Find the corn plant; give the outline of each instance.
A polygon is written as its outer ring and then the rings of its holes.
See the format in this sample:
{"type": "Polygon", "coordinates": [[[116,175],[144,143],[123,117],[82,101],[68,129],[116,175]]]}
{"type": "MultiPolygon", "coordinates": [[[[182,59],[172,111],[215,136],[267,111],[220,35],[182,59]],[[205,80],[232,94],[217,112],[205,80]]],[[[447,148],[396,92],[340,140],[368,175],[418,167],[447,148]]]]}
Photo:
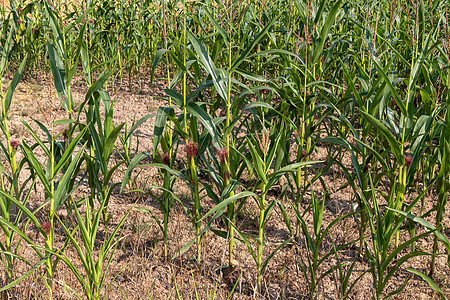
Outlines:
{"type": "Polygon", "coordinates": [[[71,36],[69,31],[70,27],[66,29],[58,18],[52,7],[45,1],[43,8],[39,7],[40,12],[47,17],[48,31],[49,31],[47,39],[47,49],[54,80],[54,84],[59,98],[62,103],[62,107],[68,112],[70,117],[73,110],[73,98],[70,86],[72,79],[75,74],[80,55],[82,39],[85,29],[84,25],[81,29],[76,40],[77,49],[74,56],[72,52],[71,44],[69,40],[71,36]]]}
{"type": "MultiPolygon", "coordinates": [[[[4,234],[5,241],[0,242],[1,259],[6,275],[7,285],[12,283],[14,278],[13,268],[17,260],[22,258],[16,254],[22,241],[15,242],[15,231],[9,225],[17,228],[22,217],[22,211],[14,209],[14,205],[10,198],[21,199],[21,204],[26,205],[31,194],[30,192],[35,185],[36,181],[31,178],[26,179],[21,183],[19,180],[19,175],[26,163],[26,158],[19,156],[20,146],[20,142],[11,138],[8,122],[9,117],[8,113],[10,109],[14,92],[23,74],[27,56],[25,56],[7,89],[5,94],[3,90],[3,85],[0,83],[0,98],[2,105],[1,121],[0,126],[6,143],[1,143],[2,152],[5,158],[6,166],[2,162],[1,167],[0,183],[1,188],[9,197],[2,196],[0,202],[0,219],[4,220],[0,226],[4,234]],[[29,191],[25,192],[26,186],[29,186],[29,191]],[[31,182],[31,186],[27,185],[31,182]]],[[[1,78],[8,67],[8,59],[14,44],[12,27],[11,27],[1,48],[0,73],[1,78]]],[[[23,227],[24,232],[29,223],[26,223],[23,227]]]]}
{"type": "MultiPolygon", "coordinates": [[[[276,151],[279,145],[280,135],[274,135],[271,140],[270,131],[263,127],[261,136],[253,136],[247,137],[247,144],[251,156],[245,160],[247,167],[257,179],[255,188],[260,190],[259,195],[254,197],[259,210],[258,235],[256,239],[257,245],[256,251],[254,251],[247,237],[240,233],[239,234],[246,244],[256,264],[257,270],[257,290],[260,291],[261,287],[263,273],[270,259],[281,246],[280,246],[263,261],[262,256],[266,240],[264,232],[265,225],[276,202],[276,199],[266,204],[266,197],[269,190],[282,176],[288,172],[293,172],[296,168],[307,165],[313,164],[315,162],[302,162],[289,165],[277,170],[270,172],[271,166],[274,160],[276,151]]],[[[286,240],[282,245],[290,241],[286,240]]]]}
{"type": "MultiPolygon", "coordinates": [[[[80,167],[82,157],[84,150],[84,145],[68,165],[67,164],[72,157],[76,147],[84,134],[84,132],[79,133],[73,140],[62,156],[56,157],[55,152],[56,147],[54,136],[41,124],[41,128],[46,132],[49,139],[47,142],[50,146],[50,148],[40,139],[27,123],[23,122],[37,143],[29,147],[27,143],[22,142],[22,150],[27,163],[33,171],[33,177],[39,178],[45,189],[45,200],[41,205],[42,207],[49,206],[45,209],[49,212],[44,222],[40,222],[35,215],[36,212],[31,211],[22,203],[17,199],[6,192],[2,190],[2,196],[7,198],[10,202],[17,206],[21,213],[28,217],[33,224],[39,231],[42,235],[45,241],[45,246],[41,252],[42,247],[38,245],[27,236],[24,231],[18,228],[7,220],[1,218],[2,227],[8,227],[22,237],[27,244],[36,252],[40,259],[40,264],[45,263],[47,274],[45,282],[49,293],[49,297],[52,297],[52,277],[59,260],[52,258],[54,247],[54,224],[55,214],[63,204],[65,200],[73,191],[74,183],[80,167]],[[32,150],[39,145],[47,157],[45,172],[41,164],[37,159],[32,150]]],[[[28,277],[33,272],[28,272],[23,276],[14,282],[16,283],[28,277]]]]}
{"type": "MultiPolygon", "coordinates": [[[[447,90],[447,106],[446,113],[442,121],[443,124],[439,141],[440,147],[439,147],[441,158],[441,164],[437,178],[438,201],[436,211],[437,211],[436,218],[436,227],[439,231],[443,226],[442,221],[445,214],[445,207],[448,200],[448,194],[450,190],[449,180],[450,172],[450,149],[449,145],[450,127],[450,110],[449,112],[450,104],[450,94],[447,90]]],[[[438,237],[435,235],[433,246],[433,255],[430,267],[430,276],[433,276],[435,269],[435,258],[437,253],[438,241],[438,237]]],[[[450,80],[449,71],[447,71],[447,88],[450,87],[450,80]]],[[[450,56],[447,53],[447,62],[450,56]]],[[[448,20],[447,22],[447,30],[448,28],[448,20]]],[[[450,255],[449,257],[449,263],[450,261],[450,255]]]]}
{"type": "MultiPolygon", "coordinates": [[[[109,183],[114,173],[126,160],[122,160],[111,166],[111,157],[114,150],[114,146],[125,123],[124,122],[116,126],[113,123],[113,103],[107,91],[103,90],[103,87],[112,73],[111,71],[102,73],[96,82],[92,82],[92,70],[83,45],[80,44],[83,66],[87,83],[90,87],[86,94],[85,99],[80,105],[76,122],[79,124],[82,110],[87,104],[87,109],[85,109],[85,117],[88,124],[80,124],[81,129],[87,128],[88,135],[85,136],[88,142],[89,153],[84,154],[86,162],[90,192],[89,202],[92,210],[94,207],[94,201],[96,200],[100,203],[105,202],[105,209],[102,210],[104,223],[107,224],[109,217],[107,213],[107,209],[112,189],[109,183]],[[100,111],[100,103],[103,103],[104,115],[103,119],[100,111]],[[100,181],[100,175],[104,177],[100,181]]],[[[126,143],[131,136],[129,135],[124,140],[126,143]]]]}
{"type": "Polygon", "coordinates": [[[138,207],[137,209],[150,214],[157,223],[163,233],[164,245],[164,259],[167,260],[168,254],[168,236],[167,234],[170,211],[176,199],[180,203],[183,202],[173,193],[173,186],[178,178],[185,179],[183,174],[173,169],[176,151],[179,143],[178,135],[173,136],[171,131],[164,132],[167,116],[164,112],[164,108],[160,108],[156,118],[154,130],[155,135],[154,142],[153,154],[146,152],[137,153],[128,165],[128,167],[122,182],[122,190],[124,189],[130,178],[131,173],[135,168],[148,166],[157,167],[163,180],[163,187],[148,185],[145,190],[140,191],[150,195],[157,200],[163,213],[163,222],[156,218],[152,212],[145,208],[138,207]],[[155,163],[138,165],[145,157],[152,157],[155,163]],[[161,197],[152,192],[152,188],[162,191],[161,197]],[[157,148],[160,144],[162,152],[157,148]]]}
{"type": "Polygon", "coordinates": [[[337,294],[339,295],[339,299],[348,299],[352,290],[353,290],[358,282],[369,270],[363,272],[357,277],[352,281],[350,281],[354,269],[357,261],[359,260],[359,257],[355,257],[351,263],[342,263],[335,245],[333,245],[333,249],[335,256],[336,261],[336,265],[332,273],[335,281],[337,294]]]}
{"type": "MultiPolygon", "coordinates": [[[[313,191],[312,196],[312,204],[306,211],[310,209],[312,210],[313,220],[313,234],[310,234],[308,227],[301,212],[297,209],[297,205],[291,202],[291,205],[295,213],[296,218],[301,225],[302,234],[307,248],[306,254],[301,256],[299,260],[298,259],[299,266],[308,284],[309,299],[315,299],[317,290],[321,280],[333,272],[337,269],[342,267],[338,264],[327,269],[319,273],[319,269],[326,260],[338,251],[348,247],[357,241],[357,240],[352,241],[331,250],[320,257],[320,250],[322,247],[322,243],[327,236],[330,229],[338,222],[354,214],[354,212],[339,217],[330,222],[322,232],[323,217],[326,198],[324,195],[321,205],[318,200],[313,191]]],[[[360,277],[352,284],[355,284],[361,277],[360,277]]],[[[344,294],[344,295],[349,292],[347,289],[344,294]]],[[[345,287],[345,283],[343,280],[343,287],[345,287]]]]}
{"type": "MultiPolygon", "coordinates": [[[[111,232],[108,232],[108,227],[106,227],[105,240],[100,247],[98,254],[95,254],[96,247],[95,242],[98,236],[98,232],[101,219],[104,214],[103,210],[105,209],[106,201],[102,202],[99,209],[95,211],[91,211],[91,207],[89,205],[89,201],[85,201],[86,205],[86,213],[84,219],[81,215],[79,209],[75,203],[74,204],[77,222],[78,222],[77,228],[73,230],[68,229],[60,219],[59,222],[67,235],[69,240],[75,248],[77,253],[77,259],[81,260],[85,274],[83,274],[66,255],[52,250],[52,254],[65,263],[78,280],[83,290],[86,299],[107,299],[109,289],[112,283],[109,283],[104,291],[106,276],[116,249],[119,244],[121,234],[119,232],[126,218],[133,208],[129,208],[111,232]],[[81,243],[75,238],[76,229],[80,229],[81,243]],[[115,238],[119,235],[119,238],[115,238]]],[[[116,186],[120,183],[115,183],[116,186]]]]}
{"type": "MultiPolygon", "coordinates": [[[[375,194],[375,189],[371,180],[371,198],[373,205],[373,211],[364,197],[363,199],[368,209],[369,225],[372,237],[372,247],[370,248],[368,243],[365,244],[365,253],[370,265],[370,271],[372,275],[374,287],[374,293],[373,298],[380,299],[384,293],[390,279],[395,273],[405,262],[414,257],[418,256],[431,255],[423,251],[412,251],[404,255],[400,255],[401,252],[416,241],[430,234],[432,231],[427,231],[404,242],[390,252],[390,244],[408,214],[419,201],[420,197],[418,197],[407,206],[405,212],[399,216],[392,215],[399,210],[389,209],[383,217],[381,209],[378,205],[375,194]],[[392,219],[397,219],[393,226],[392,219]]],[[[388,294],[387,297],[397,294],[405,288],[408,278],[398,288],[388,294]]],[[[395,194],[391,194],[392,199],[395,194]]]]}
{"type": "MultiPolygon", "coordinates": [[[[1,173],[0,178],[1,189],[8,192],[9,195],[18,199],[23,198],[23,204],[25,205],[29,199],[30,193],[25,193],[25,189],[30,181],[30,179],[26,180],[22,183],[19,182],[19,175],[26,162],[25,158],[17,159],[20,142],[11,138],[8,125],[8,112],[10,108],[13,94],[16,87],[21,79],[26,61],[26,56],[7,89],[6,94],[4,94],[2,85],[0,83],[0,99],[2,103],[2,110],[0,127],[5,138],[5,144],[1,144],[2,152],[6,160],[7,166],[0,164],[1,173]]],[[[0,242],[0,249],[2,253],[1,260],[5,268],[7,281],[13,281],[13,268],[20,242],[14,245],[14,231],[10,229],[6,226],[2,224],[1,228],[5,236],[5,242],[0,242]]],[[[14,213],[12,203],[7,197],[0,200],[0,217],[17,227],[22,215],[20,211],[14,213]]],[[[0,78],[7,67],[7,60],[12,44],[12,30],[8,36],[7,43],[4,44],[2,51],[2,57],[0,63],[0,78]]],[[[36,183],[33,180],[32,186],[36,183]]]]}

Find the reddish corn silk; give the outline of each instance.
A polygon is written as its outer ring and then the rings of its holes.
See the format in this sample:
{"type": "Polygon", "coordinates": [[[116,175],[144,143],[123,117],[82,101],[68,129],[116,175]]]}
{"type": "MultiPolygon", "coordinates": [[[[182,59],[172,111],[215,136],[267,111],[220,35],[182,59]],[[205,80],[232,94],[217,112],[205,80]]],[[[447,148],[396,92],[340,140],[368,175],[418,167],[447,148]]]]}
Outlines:
{"type": "Polygon", "coordinates": [[[168,153],[164,153],[161,155],[161,159],[162,163],[168,166],[170,165],[170,157],[168,153]]]}
{"type": "Polygon", "coordinates": [[[220,163],[224,163],[228,161],[228,158],[229,154],[226,148],[225,147],[221,149],[217,152],[217,155],[220,163]]]}
{"type": "Polygon", "coordinates": [[[10,144],[13,149],[15,149],[19,146],[19,142],[17,140],[14,140],[10,141],[10,144]]]}
{"type": "Polygon", "coordinates": [[[47,235],[49,234],[51,229],[51,225],[50,221],[47,220],[46,222],[45,220],[44,224],[43,222],[41,226],[44,231],[45,231],[47,235]]]}
{"type": "Polygon", "coordinates": [[[198,148],[197,144],[193,142],[188,142],[190,143],[186,144],[185,149],[188,156],[188,157],[193,158],[195,158],[197,154],[198,150],[198,148]]]}
{"type": "Polygon", "coordinates": [[[411,155],[406,155],[404,156],[405,160],[405,165],[408,167],[412,164],[413,158],[411,155]]]}

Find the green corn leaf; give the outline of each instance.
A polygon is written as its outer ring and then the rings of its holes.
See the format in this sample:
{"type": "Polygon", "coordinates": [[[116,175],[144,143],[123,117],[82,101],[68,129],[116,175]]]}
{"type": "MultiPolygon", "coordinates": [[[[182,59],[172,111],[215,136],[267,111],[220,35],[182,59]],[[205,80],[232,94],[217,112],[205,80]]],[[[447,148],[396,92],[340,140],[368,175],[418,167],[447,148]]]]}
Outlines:
{"type": "Polygon", "coordinates": [[[275,250],[271,252],[264,261],[262,266],[261,269],[261,273],[264,273],[264,271],[267,266],[269,262],[278,251],[288,243],[291,241],[291,237],[283,242],[274,249],[275,250]]]}
{"type": "Polygon", "coordinates": [[[3,104],[5,106],[3,107],[4,113],[7,113],[10,107],[10,106],[12,99],[13,94],[18,84],[22,77],[24,68],[27,60],[28,55],[25,55],[24,59],[23,60],[13,78],[7,90],[3,104]]]}
{"type": "Polygon", "coordinates": [[[253,197],[257,197],[256,193],[245,191],[243,192],[239,193],[232,196],[224,200],[223,200],[204,215],[199,221],[200,222],[201,221],[212,214],[225,209],[229,204],[237,200],[242,198],[253,197]]]}
{"type": "Polygon", "coordinates": [[[152,212],[152,211],[146,208],[140,207],[135,207],[137,208],[135,209],[148,214],[154,219],[161,231],[164,231],[163,226],[161,222],[158,217],[155,216],[152,212]]]}
{"type": "Polygon", "coordinates": [[[271,55],[276,54],[277,54],[282,57],[291,57],[297,59],[303,64],[304,64],[304,62],[301,57],[301,56],[291,51],[289,51],[281,49],[269,49],[267,50],[261,51],[248,56],[248,60],[249,59],[256,57],[265,57],[272,58],[273,56],[271,55]]]}
{"type": "Polygon", "coordinates": [[[272,173],[267,176],[266,186],[268,190],[273,184],[274,184],[285,174],[291,172],[296,172],[299,167],[301,167],[317,163],[319,163],[322,161],[310,161],[308,162],[303,162],[291,164],[280,169],[279,170],[272,173]]]}
{"type": "MultiPolygon", "coordinates": [[[[175,62],[180,69],[181,70],[181,74],[180,74],[181,76],[183,72],[188,72],[187,67],[189,66],[185,66],[183,62],[178,58],[177,54],[172,51],[168,51],[169,54],[175,62]]],[[[171,86],[174,86],[177,81],[176,78],[178,76],[174,77],[171,83],[171,86]]],[[[185,63],[188,65],[188,64],[192,63],[192,61],[189,63],[190,62],[185,63]]]]}
{"type": "Polygon", "coordinates": [[[33,169],[37,174],[41,181],[44,186],[46,192],[50,197],[52,194],[52,192],[50,184],[39,161],[37,160],[32,151],[30,147],[23,140],[22,144],[22,148],[25,156],[33,169]]]}
{"type": "Polygon", "coordinates": [[[170,50],[164,49],[159,49],[155,54],[152,64],[151,74],[150,85],[153,85],[154,76],[156,68],[158,64],[161,59],[161,58],[165,53],[169,51],[170,50]]]}
{"type": "Polygon", "coordinates": [[[98,133],[93,123],[89,123],[88,127],[90,135],[94,148],[95,157],[99,158],[98,160],[100,164],[100,168],[103,174],[106,172],[106,167],[104,164],[104,160],[100,158],[102,158],[103,154],[103,145],[98,133]]]}
{"type": "Polygon", "coordinates": [[[0,292],[6,291],[7,290],[15,286],[22,281],[31,275],[35,272],[39,270],[39,269],[43,264],[47,262],[51,255],[51,253],[48,254],[48,255],[44,257],[36,264],[23,275],[6,285],[0,288],[0,292]]]}
{"type": "Polygon", "coordinates": [[[186,107],[187,111],[194,116],[198,118],[203,125],[206,130],[208,131],[211,136],[213,143],[214,147],[217,149],[221,149],[222,147],[219,134],[210,116],[199,106],[195,103],[193,102],[189,102],[186,107]]]}
{"type": "MultiPolygon", "coordinates": [[[[0,195],[1,195],[10,201],[19,208],[20,211],[30,219],[33,224],[44,237],[47,237],[46,232],[41,228],[40,223],[33,212],[30,211],[22,202],[17,200],[4,190],[0,189],[0,195]]],[[[33,245],[33,242],[19,229],[16,230],[13,224],[10,223],[4,219],[0,217],[0,222],[3,221],[5,225],[9,227],[19,234],[28,244],[33,245]]]]}
{"type": "Polygon", "coordinates": [[[244,78],[250,81],[261,82],[267,82],[270,81],[266,78],[260,75],[253,73],[251,73],[245,70],[236,69],[235,72],[235,73],[240,75],[244,78]]]}
{"type": "Polygon", "coordinates": [[[84,151],[86,144],[81,147],[81,148],[77,154],[71,162],[63,176],[59,179],[58,186],[54,196],[54,210],[57,211],[63,203],[68,195],[66,194],[69,190],[69,184],[72,179],[77,168],[84,151]]]}
{"type": "Polygon", "coordinates": [[[56,178],[55,177],[61,169],[71,158],[76,146],[78,145],[78,143],[87,131],[87,127],[85,127],[71,142],[65,150],[63,155],[58,163],[53,170],[52,179],[56,178]]]}
{"type": "Polygon", "coordinates": [[[197,236],[200,236],[204,234],[209,228],[207,225],[196,237],[191,240],[178,251],[177,252],[173,257],[172,259],[174,259],[182,255],[188,250],[191,248],[194,243],[196,243],[197,239],[197,236]]]}
{"type": "Polygon", "coordinates": [[[404,216],[421,225],[434,233],[437,237],[444,245],[446,247],[448,252],[450,253],[450,243],[446,237],[434,226],[422,218],[403,211],[394,209],[389,207],[386,208],[404,216]]]}
{"type": "Polygon", "coordinates": [[[64,65],[63,57],[61,57],[59,52],[56,49],[53,41],[48,38],[47,41],[47,49],[49,56],[50,64],[52,72],[54,84],[59,98],[64,108],[69,111],[72,111],[72,107],[69,107],[69,95],[68,86],[66,86],[66,71],[64,65]]]}
{"type": "Polygon", "coordinates": [[[325,200],[325,195],[323,198],[322,204],[320,205],[317,198],[313,192],[312,193],[312,202],[314,230],[315,236],[318,237],[320,233],[320,231],[322,224],[323,219],[323,215],[325,200]]]}
{"type": "MultiPolygon", "coordinates": [[[[71,232],[66,226],[63,221],[62,222],[56,214],[56,216],[58,219],[60,224],[67,235],[69,240],[71,241],[82,263],[85,270],[89,270],[89,265],[87,261],[87,256],[84,254],[82,249],[77,241],[74,237],[74,235],[75,231],[71,232]]],[[[80,214],[79,213],[77,205],[73,202],[74,205],[76,217],[78,221],[78,226],[76,227],[80,228],[80,231],[83,236],[83,242],[85,241],[84,236],[88,236],[88,234],[85,226],[80,214]]],[[[85,244],[86,250],[90,246],[85,244]]],[[[70,262],[69,263],[70,265],[74,267],[70,262]]],[[[82,281],[84,285],[84,281],[82,280],[82,281]]],[[[65,261],[64,258],[63,261],[65,261]]]]}
{"type": "MultiPolygon", "coordinates": [[[[134,206],[133,206],[129,208],[124,215],[117,224],[114,228],[114,229],[105,243],[102,247],[102,251],[109,252],[111,245],[114,245],[113,241],[115,238],[118,232],[123,225],[126,219],[130,213],[134,208],[134,206]]],[[[117,240],[116,243],[118,242],[117,240]]]]}
{"type": "MultiPolygon", "coordinates": [[[[408,105],[408,111],[411,115],[414,107],[414,103],[413,103],[416,93],[415,85],[418,78],[421,73],[422,68],[426,60],[428,59],[427,56],[430,52],[432,53],[435,47],[435,45],[430,46],[430,41],[435,38],[435,36],[438,31],[439,26],[435,26],[432,32],[428,33],[425,43],[423,43],[421,52],[416,62],[412,65],[412,69],[410,75],[410,79],[408,84],[408,88],[409,94],[407,95],[408,105]]],[[[412,115],[410,116],[405,114],[405,116],[412,117],[412,115]]]]}
{"type": "MultiPolygon", "coordinates": [[[[106,138],[110,135],[114,128],[113,121],[113,103],[109,95],[106,91],[99,91],[95,94],[98,94],[100,99],[102,100],[104,108],[104,123],[103,136],[106,138]]],[[[97,119],[99,124],[101,123],[100,119],[97,119]]]]}
{"type": "MultiPolygon", "coordinates": [[[[410,253],[403,256],[396,261],[394,265],[390,268],[388,273],[385,276],[382,282],[379,284],[382,289],[386,286],[393,275],[405,262],[411,258],[419,256],[428,256],[432,254],[426,252],[420,251],[416,251],[411,253],[410,253]]],[[[415,242],[418,239],[414,239],[415,242]]],[[[382,269],[386,270],[385,268],[382,269]]]]}
{"type": "Polygon", "coordinates": [[[167,171],[171,174],[176,176],[184,180],[186,180],[186,178],[183,174],[182,172],[175,170],[164,164],[157,163],[153,163],[151,164],[147,164],[142,166],[153,166],[167,171]]]}
{"type": "MultiPolygon", "coordinates": [[[[260,209],[264,209],[264,217],[262,221],[263,228],[266,222],[270,216],[270,214],[273,208],[277,201],[273,200],[271,201],[270,202],[268,206],[264,208],[263,206],[262,208],[260,204],[260,209]]],[[[266,203],[267,205],[267,202],[266,203]]]]}
{"type": "Polygon", "coordinates": [[[173,108],[165,108],[159,107],[156,115],[154,128],[153,147],[153,152],[156,153],[158,146],[159,145],[161,140],[163,139],[164,129],[166,125],[167,116],[171,114],[173,114],[173,108]]]}
{"type": "Polygon", "coordinates": [[[247,248],[251,255],[254,260],[255,264],[257,262],[257,258],[255,253],[246,235],[245,235],[238,229],[234,223],[229,221],[232,226],[234,227],[235,231],[239,236],[242,241],[244,242],[247,247],[247,248]]]}
{"type": "Polygon", "coordinates": [[[391,150],[399,163],[404,166],[405,160],[405,159],[401,151],[400,145],[397,141],[394,136],[384,124],[380,121],[371,115],[361,110],[360,111],[367,120],[380,130],[387,140],[391,148],[391,150]]]}
{"type": "Polygon", "coordinates": [[[234,72],[245,60],[250,52],[258,45],[262,38],[266,35],[268,31],[272,26],[276,20],[277,19],[274,19],[266,25],[255,38],[250,44],[239,56],[232,64],[231,69],[229,72],[234,72]]]}
{"type": "Polygon", "coordinates": [[[284,206],[281,202],[277,201],[278,207],[279,207],[283,217],[283,219],[286,225],[291,236],[295,233],[294,232],[292,228],[290,219],[284,206]]]}
{"type": "Polygon", "coordinates": [[[75,60],[72,67],[69,71],[67,75],[67,82],[70,84],[74,75],[75,75],[77,70],[81,52],[83,48],[83,39],[87,23],[85,23],[80,30],[77,39],[77,43],[76,41],[77,48],[75,56],[75,60]]]}
{"type": "Polygon", "coordinates": [[[357,90],[354,82],[343,62],[341,60],[342,69],[348,86],[349,86],[353,93],[353,97],[354,97],[359,107],[364,107],[365,105],[359,94],[358,90],[357,90]]]}
{"type": "MultiPolygon", "coordinates": [[[[123,160],[121,161],[120,161],[110,169],[109,169],[107,173],[104,177],[103,184],[105,187],[109,183],[114,173],[121,165],[125,163],[125,161],[123,160]]],[[[117,183],[118,186],[121,183],[117,183]]]]}
{"type": "Polygon", "coordinates": [[[89,56],[87,51],[85,45],[82,45],[81,52],[81,60],[84,73],[86,82],[89,87],[91,87],[92,83],[92,71],[90,67],[89,56]]]}
{"type": "Polygon", "coordinates": [[[425,281],[426,281],[431,288],[436,291],[442,300],[444,300],[446,299],[443,293],[439,287],[430,277],[419,271],[411,268],[406,268],[407,271],[419,276],[425,281]]]}
{"type": "Polygon", "coordinates": [[[125,141],[127,141],[137,128],[145,122],[151,117],[155,115],[153,114],[148,114],[144,116],[136,122],[134,124],[127,133],[127,135],[125,137],[125,141]]]}
{"type": "Polygon", "coordinates": [[[45,144],[38,136],[28,123],[26,123],[22,118],[21,121],[22,123],[31,135],[36,141],[49,159],[51,156],[50,150],[49,150],[45,144]]]}
{"type": "Polygon", "coordinates": [[[265,165],[265,169],[267,170],[271,167],[276,154],[278,154],[277,150],[283,147],[285,147],[285,145],[281,145],[281,147],[279,147],[280,145],[280,140],[282,136],[282,134],[278,134],[274,142],[275,143],[271,143],[266,159],[265,165]]]}
{"type": "Polygon", "coordinates": [[[220,26],[215,17],[210,13],[208,9],[205,9],[205,12],[211,23],[212,23],[214,27],[220,34],[223,38],[224,39],[223,43],[226,45],[230,44],[229,43],[228,35],[227,34],[224,29],[220,26]]]}
{"type": "MultiPolygon", "coordinates": [[[[342,0],[338,0],[335,4],[331,10],[327,15],[325,22],[321,30],[318,42],[314,44],[314,51],[313,55],[312,62],[315,63],[317,62],[322,54],[324,45],[327,38],[332,25],[335,23],[336,16],[340,8],[342,0]]],[[[327,1],[322,1],[325,2],[327,1]]]]}
{"type": "Polygon", "coordinates": [[[0,78],[2,78],[7,65],[9,55],[12,48],[12,34],[13,32],[12,27],[9,31],[8,36],[4,45],[2,45],[1,59],[0,62],[0,78]]]}
{"type": "Polygon", "coordinates": [[[406,58],[402,55],[400,53],[395,47],[382,36],[377,32],[377,38],[381,40],[384,44],[385,45],[387,45],[391,51],[395,54],[398,59],[402,61],[406,66],[407,68],[411,68],[411,62],[406,58]]]}
{"type": "Polygon", "coordinates": [[[100,91],[105,83],[111,75],[113,72],[114,71],[109,71],[104,73],[103,73],[97,81],[91,86],[86,94],[85,99],[87,102],[93,96],[94,92],[96,92],[100,91]]]}
{"type": "Polygon", "coordinates": [[[64,57],[64,52],[65,54],[64,47],[64,43],[65,37],[62,30],[59,22],[53,11],[49,6],[47,2],[44,2],[45,6],[46,15],[47,15],[50,27],[53,34],[54,40],[56,42],[58,54],[61,56],[59,57],[64,57]]]}
{"type": "Polygon", "coordinates": [[[393,85],[390,79],[376,59],[372,57],[373,58],[372,60],[376,67],[379,74],[383,77],[384,81],[388,86],[391,93],[403,116],[408,116],[406,108],[397,91],[393,85]]]}
{"type": "Polygon", "coordinates": [[[263,160],[256,149],[253,144],[253,141],[248,137],[247,136],[248,145],[250,153],[252,157],[253,163],[255,167],[256,172],[260,180],[265,184],[267,183],[266,172],[265,165],[263,160]]]}
{"type": "Polygon", "coordinates": [[[124,122],[114,128],[108,136],[107,136],[103,146],[102,159],[105,165],[107,164],[114,148],[114,145],[121,130],[125,124],[125,122],[124,122]]]}
{"type": "Polygon", "coordinates": [[[294,130],[298,128],[297,127],[295,123],[288,117],[290,116],[286,116],[282,113],[277,110],[272,106],[268,103],[264,102],[260,102],[256,101],[257,102],[251,102],[246,105],[243,109],[242,111],[251,110],[258,107],[262,108],[266,108],[271,110],[275,112],[292,126],[294,130]]]}
{"type": "Polygon", "coordinates": [[[180,108],[183,108],[184,104],[184,99],[183,95],[182,95],[174,90],[170,89],[164,89],[164,92],[170,96],[176,103],[180,108]]]}
{"type": "Polygon", "coordinates": [[[188,30],[188,37],[201,61],[207,72],[211,77],[215,87],[217,91],[222,99],[227,100],[227,87],[224,80],[220,77],[214,64],[206,50],[196,37],[188,30]]]}

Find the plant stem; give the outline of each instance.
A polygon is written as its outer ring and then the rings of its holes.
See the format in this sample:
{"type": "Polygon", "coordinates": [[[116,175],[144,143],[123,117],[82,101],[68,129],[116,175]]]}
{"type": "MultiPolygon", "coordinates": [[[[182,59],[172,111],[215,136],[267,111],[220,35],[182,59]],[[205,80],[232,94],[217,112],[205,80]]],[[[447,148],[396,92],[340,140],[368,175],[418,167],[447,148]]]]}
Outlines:
{"type": "MultiPolygon", "coordinates": [[[[163,228],[164,248],[164,261],[167,261],[168,254],[167,239],[168,221],[170,206],[170,194],[164,191],[163,193],[164,201],[164,213],[163,228]]],[[[170,187],[170,173],[166,171],[164,171],[164,188],[168,190],[170,187]]]]}
{"type": "Polygon", "coordinates": [[[200,202],[198,184],[197,173],[195,161],[194,157],[190,157],[190,166],[191,176],[193,188],[193,192],[194,214],[194,220],[196,229],[197,241],[197,263],[200,268],[201,258],[201,248],[202,238],[200,235],[201,230],[200,213],[200,202]]]}
{"type": "Polygon", "coordinates": [[[264,246],[264,240],[263,242],[264,235],[264,231],[265,209],[265,204],[266,188],[265,184],[261,184],[261,196],[259,205],[260,207],[260,215],[258,233],[258,242],[257,263],[258,272],[257,277],[257,287],[258,291],[261,291],[262,268],[262,253],[264,246]]]}
{"type": "MultiPolygon", "coordinates": [[[[232,76],[231,72],[232,62],[231,27],[230,25],[229,39],[228,52],[228,75],[226,107],[226,128],[230,127],[231,119],[231,80],[232,76]]],[[[232,268],[233,266],[233,258],[234,236],[234,229],[233,224],[235,221],[235,212],[234,214],[235,205],[234,201],[228,205],[227,210],[228,216],[229,250],[229,267],[232,268]]],[[[226,134],[226,148],[228,156],[225,163],[226,165],[226,169],[223,174],[224,182],[224,188],[228,185],[229,181],[230,171],[229,165],[230,167],[230,138],[231,140],[230,134],[226,134]]],[[[230,192],[230,197],[234,196],[234,192],[230,192]]]]}

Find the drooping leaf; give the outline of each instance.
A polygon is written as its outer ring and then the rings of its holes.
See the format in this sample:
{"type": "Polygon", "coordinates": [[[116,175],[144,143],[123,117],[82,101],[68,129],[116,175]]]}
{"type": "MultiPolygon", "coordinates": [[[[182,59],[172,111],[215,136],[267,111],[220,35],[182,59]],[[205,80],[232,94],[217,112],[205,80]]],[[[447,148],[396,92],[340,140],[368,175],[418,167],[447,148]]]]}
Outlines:
{"type": "Polygon", "coordinates": [[[401,165],[404,165],[405,161],[405,159],[401,152],[400,144],[398,142],[394,136],[389,130],[382,122],[371,115],[367,113],[362,110],[360,110],[360,111],[366,119],[382,132],[389,144],[393,153],[397,160],[401,165]]]}
{"type": "Polygon", "coordinates": [[[3,105],[4,105],[4,112],[7,113],[10,107],[12,99],[13,94],[18,84],[22,77],[24,68],[27,60],[28,55],[25,55],[25,56],[23,60],[13,78],[13,79],[8,87],[5,97],[3,105]]]}
{"type": "Polygon", "coordinates": [[[201,61],[207,72],[212,78],[215,87],[220,96],[226,101],[228,99],[227,94],[227,87],[224,80],[219,74],[212,60],[204,47],[196,37],[188,30],[188,37],[201,61]]]}
{"type": "Polygon", "coordinates": [[[444,300],[446,299],[442,291],[439,287],[430,277],[419,271],[411,268],[406,268],[407,271],[417,275],[421,277],[424,281],[426,281],[431,288],[436,291],[442,300],[444,300]]]}

